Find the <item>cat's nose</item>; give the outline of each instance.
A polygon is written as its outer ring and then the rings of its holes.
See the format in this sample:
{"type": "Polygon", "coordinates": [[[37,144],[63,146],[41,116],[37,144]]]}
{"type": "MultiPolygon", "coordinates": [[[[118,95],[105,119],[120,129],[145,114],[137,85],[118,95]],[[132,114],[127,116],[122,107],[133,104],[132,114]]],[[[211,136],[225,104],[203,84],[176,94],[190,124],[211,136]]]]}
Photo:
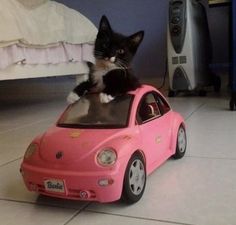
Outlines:
{"type": "Polygon", "coordinates": [[[112,57],[110,57],[110,62],[114,63],[116,59],[116,57],[114,56],[112,57]]]}

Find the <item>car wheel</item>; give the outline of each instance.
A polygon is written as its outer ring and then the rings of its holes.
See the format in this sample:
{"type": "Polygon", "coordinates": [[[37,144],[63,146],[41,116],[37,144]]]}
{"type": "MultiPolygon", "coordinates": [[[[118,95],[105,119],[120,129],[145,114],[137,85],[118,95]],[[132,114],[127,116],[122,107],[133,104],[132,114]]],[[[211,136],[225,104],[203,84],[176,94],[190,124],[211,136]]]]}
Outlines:
{"type": "Polygon", "coordinates": [[[207,94],[208,93],[204,90],[199,90],[198,96],[199,95],[201,97],[205,97],[207,94]]]}
{"type": "Polygon", "coordinates": [[[126,170],[124,179],[123,190],[122,196],[123,200],[130,204],[134,203],[140,200],[144,192],[146,184],[146,170],[145,163],[142,156],[139,154],[134,154],[129,161],[126,170]]]}
{"type": "Polygon", "coordinates": [[[174,155],[173,154],[173,158],[178,159],[182,158],[185,154],[187,145],[187,140],[185,128],[181,125],[178,130],[177,136],[176,151],[174,155]]]}
{"type": "Polygon", "coordinates": [[[177,93],[177,91],[169,90],[168,95],[168,97],[176,97],[177,93]]]}

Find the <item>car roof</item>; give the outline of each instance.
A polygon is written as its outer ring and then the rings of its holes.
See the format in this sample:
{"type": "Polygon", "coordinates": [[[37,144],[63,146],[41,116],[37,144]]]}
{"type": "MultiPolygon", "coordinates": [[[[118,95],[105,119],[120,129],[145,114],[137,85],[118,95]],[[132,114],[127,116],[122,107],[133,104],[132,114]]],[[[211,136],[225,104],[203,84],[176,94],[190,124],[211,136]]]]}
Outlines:
{"type": "Polygon", "coordinates": [[[150,85],[145,84],[141,84],[143,85],[139,88],[133,91],[130,91],[129,94],[134,95],[134,100],[132,105],[132,109],[130,114],[130,118],[129,125],[131,125],[135,124],[136,118],[136,111],[138,108],[139,104],[141,100],[144,95],[150,92],[154,92],[161,96],[163,98],[164,98],[168,105],[170,106],[168,102],[162,93],[154,87],[150,85]]]}
{"type": "Polygon", "coordinates": [[[128,92],[131,94],[133,94],[133,95],[142,97],[145,93],[152,91],[154,91],[161,95],[162,95],[156,88],[150,85],[144,84],[143,83],[141,87],[136,89],[136,90],[128,92]]]}

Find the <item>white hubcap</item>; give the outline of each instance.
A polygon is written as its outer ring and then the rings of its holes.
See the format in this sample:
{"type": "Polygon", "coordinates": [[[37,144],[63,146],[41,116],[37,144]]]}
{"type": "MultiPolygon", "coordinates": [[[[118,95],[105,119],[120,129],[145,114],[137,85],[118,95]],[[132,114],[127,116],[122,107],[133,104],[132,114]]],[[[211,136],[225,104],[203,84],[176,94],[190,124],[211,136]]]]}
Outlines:
{"type": "Polygon", "coordinates": [[[141,160],[137,159],[135,160],[134,160],[130,168],[129,175],[129,182],[130,188],[133,194],[135,195],[139,195],[142,191],[144,187],[145,183],[145,171],[144,166],[141,160]]]}
{"type": "Polygon", "coordinates": [[[184,128],[181,127],[178,132],[178,148],[181,153],[183,153],[185,151],[186,147],[186,136],[184,128]]]}

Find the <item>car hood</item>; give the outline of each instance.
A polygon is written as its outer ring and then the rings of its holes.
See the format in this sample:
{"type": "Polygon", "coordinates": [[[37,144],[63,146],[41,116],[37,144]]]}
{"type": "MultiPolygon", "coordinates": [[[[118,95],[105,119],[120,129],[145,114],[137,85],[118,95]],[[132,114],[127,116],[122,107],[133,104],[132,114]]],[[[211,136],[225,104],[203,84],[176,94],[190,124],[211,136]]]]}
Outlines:
{"type": "MultiPolygon", "coordinates": [[[[119,137],[126,133],[123,129],[77,129],[67,128],[53,127],[48,130],[43,136],[40,143],[40,149],[39,153],[41,158],[44,160],[52,162],[63,162],[68,163],[66,162],[80,161],[87,158],[90,154],[96,155],[98,150],[103,147],[105,143],[109,142],[109,140],[116,138],[114,137],[119,137]]],[[[111,146],[105,146],[108,147],[113,147],[111,146]]]]}

